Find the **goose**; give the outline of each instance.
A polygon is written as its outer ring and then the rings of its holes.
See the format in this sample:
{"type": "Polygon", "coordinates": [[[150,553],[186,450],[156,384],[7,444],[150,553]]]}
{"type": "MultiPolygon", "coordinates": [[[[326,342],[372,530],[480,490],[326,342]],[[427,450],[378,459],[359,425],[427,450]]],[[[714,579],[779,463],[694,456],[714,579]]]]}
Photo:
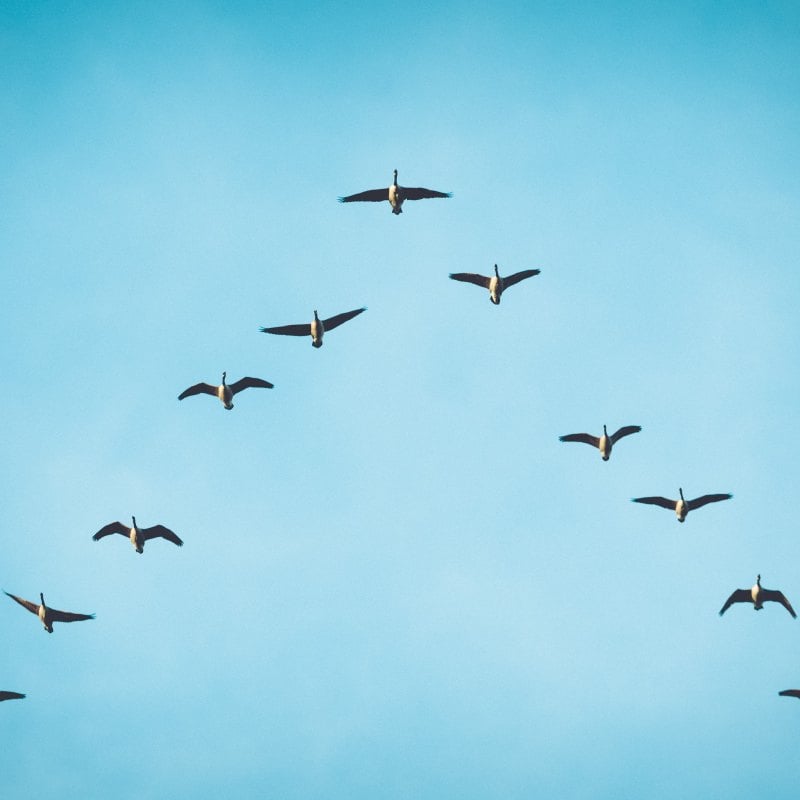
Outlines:
{"type": "Polygon", "coordinates": [[[502,293],[511,286],[527,278],[540,274],[540,269],[530,269],[521,271],[505,277],[500,276],[497,263],[494,267],[494,276],[485,276],[475,273],[450,273],[449,277],[454,280],[471,283],[489,290],[489,298],[493,304],[499,305],[502,293]]]}
{"type": "Polygon", "coordinates": [[[690,511],[701,507],[709,503],[730,499],[734,495],[726,493],[710,494],[699,497],[692,500],[686,500],[683,495],[682,489],[679,489],[680,499],[674,500],[658,496],[650,497],[633,498],[632,502],[657,505],[675,511],[679,522],[683,522],[690,511]]]}
{"type": "Polygon", "coordinates": [[[800,699],[800,690],[796,689],[791,689],[787,690],[779,691],[778,695],[783,696],[794,697],[800,699]]]}
{"type": "Polygon", "coordinates": [[[142,553],[146,541],[156,538],[163,538],[179,546],[183,546],[183,541],[171,530],[162,525],[157,525],[147,528],[141,528],[137,526],[135,516],[132,516],[132,526],[129,527],[118,521],[112,522],[106,525],[93,535],[93,540],[97,541],[106,536],[113,534],[120,534],[129,538],[137,553],[142,553]]]}
{"type": "Polygon", "coordinates": [[[340,203],[357,202],[378,202],[388,200],[392,208],[392,213],[398,215],[402,213],[402,206],[405,200],[416,200],[430,198],[451,198],[453,193],[437,191],[419,187],[415,188],[399,186],[397,182],[398,172],[396,168],[393,173],[393,183],[388,188],[369,190],[338,198],[340,203]]]}
{"type": "Polygon", "coordinates": [[[726,601],[719,613],[720,617],[732,604],[742,602],[753,603],[755,610],[759,610],[763,607],[763,603],[771,601],[779,603],[784,606],[794,619],[796,614],[788,600],[781,591],[773,590],[762,588],[760,583],[761,577],[759,574],[754,585],[749,589],[738,589],[734,591],[726,601]]]}
{"type": "Polygon", "coordinates": [[[314,310],[314,318],[310,324],[298,324],[270,327],[259,327],[262,333],[297,336],[311,336],[313,347],[318,348],[322,346],[324,333],[335,328],[366,310],[366,306],[350,311],[341,313],[324,320],[319,319],[317,310],[314,310]]]}
{"type": "Polygon", "coordinates": [[[46,606],[42,592],[40,595],[41,604],[37,604],[4,591],[7,595],[32,613],[37,615],[48,633],[53,633],[53,622],[67,622],[80,621],[94,619],[95,614],[81,614],[57,610],[46,606]]]}
{"type": "Polygon", "coordinates": [[[22,699],[26,697],[26,695],[21,693],[10,691],[0,691],[0,701],[15,699],[22,699]]]}
{"type": "Polygon", "coordinates": [[[578,433],[561,436],[558,439],[563,442],[583,442],[599,449],[603,461],[608,461],[614,444],[620,439],[624,437],[641,431],[641,426],[635,425],[622,427],[609,437],[606,426],[604,423],[602,436],[596,437],[587,433],[578,433]]]}
{"type": "Polygon", "coordinates": [[[274,384],[259,378],[245,377],[229,385],[225,382],[227,373],[223,371],[221,383],[217,386],[212,385],[202,382],[189,387],[178,396],[179,400],[198,394],[206,394],[217,397],[223,404],[225,410],[230,410],[234,407],[232,401],[233,396],[247,388],[257,387],[262,388],[273,388],[274,384]]]}

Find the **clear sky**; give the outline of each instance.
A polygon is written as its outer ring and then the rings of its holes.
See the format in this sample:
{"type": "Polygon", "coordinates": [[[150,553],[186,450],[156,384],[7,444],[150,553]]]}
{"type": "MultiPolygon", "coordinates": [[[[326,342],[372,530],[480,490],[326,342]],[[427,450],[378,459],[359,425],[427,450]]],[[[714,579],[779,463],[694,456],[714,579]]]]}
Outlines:
{"type": "Polygon", "coordinates": [[[716,614],[732,589],[750,587],[758,573],[800,608],[800,537],[797,524],[800,269],[800,11],[796,3],[146,3],[12,2],[0,4],[0,350],[5,378],[1,589],[97,618],[46,632],[34,617],[0,595],[0,687],[29,695],[0,705],[0,792],[3,798],[417,798],[636,798],[798,796],[800,704],[777,691],[800,686],[800,625],[777,604],[716,614]],[[336,197],[388,185],[395,167],[403,184],[453,192],[453,199],[409,202],[399,217],[385,204],[338,204],[336,197]],[[91,541],[100,526],[133,516],[145,527],[162,522],[186,540],[183,548],[155,540],[138,556],[122,537],[91,541]],[[222,371],[274,381],[274,390],[248,389],[228,412],[212,397],[176,398],[196,381],[219,382],[222,371]],[[310,321],[362,306],[369,309],[312,348],[309,340],[263,335],[258,327],[310,321]],[[695,511],[682,526],[670,511],[629,502],[638,495],[676,496],[680,486],[688,496],[732,491],[734,499],[695,511]],[[540,268],[493,307],[483,289],[447,279],[450,271],[489,273],[496,262],[503,274],[540,268]],[[640,424],[604,464],[595,449],[557,440],[569,432],[598,432],[640,424]]]}

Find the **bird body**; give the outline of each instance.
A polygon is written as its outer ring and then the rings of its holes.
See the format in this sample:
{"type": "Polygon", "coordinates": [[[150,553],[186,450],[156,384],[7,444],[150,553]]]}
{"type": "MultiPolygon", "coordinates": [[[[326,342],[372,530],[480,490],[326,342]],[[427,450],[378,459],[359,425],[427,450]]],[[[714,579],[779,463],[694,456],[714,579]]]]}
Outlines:
{"type": "Polygon", "coordinates": [[[540,269],[530,269],[521,271],[505,277],[500,276],[497,264],[494,264],[494,276],[486,276],[475,273],[450,273],[449,277],[454,280],[472,283],[489,290],[490,302],[499,306],[502,293],[511,286],[527,278],[540,274],[540,269]]]}
{"type": "Polygon", "coordinates": [[[247,388],[273,388],[273,384],[260,378],[245,377],[231,384],[226,383],[226,372],[222,372],[222,382],[217,386],[202,382],[189,387],[180,394],[178,399],[182,400],[187,397],[199,394],[207,394],[218,398],[226,410],[230,410],[234,407],[232,402],[233,396],[247,388]]]}
{"type": "Polygon", "coordinates": [[[560,441],[565,442],[580,442],[589,444],[599,449],[603,461],[609,461],[613,446],[619,439],[637,432],[641,431],[641,426],[623,426],[610,436],[607,432],[607,427],[604,423],[603,428],[603,433],[599,438],[587,433],[581,433],[571,434],[559,437],[560,441]]]}
{"type": "Polygon", "coordinates": [[[369,190],[343,197],[339,197],[339,202],[345,203],[350,202],[379,202],[388,200],[391,206],[393,214],[398,215],[402,213],[402,205],[407,200],[416,200],[430,198],[449,198],[453,194],[419,187],[403,187],[398,185],[397,178],[398,172],[395,168],[393,175],[393,183],[386,189],[379,189],[369,190]]]}
{"type": "Polygon", "coordinates": [[[797,616],[789,601],[781,591],[767,589],[761,586],[760,582],[761,576],[759,574],[754,585],[749,589],[738,589],[733,592],[726,601],[719,613],[721,617],[729,607],[735,603],[748,602],[752,602],[755,610],[762,610],[764,602],[777,602],[784,606],[794,619],[797,616]]]}
{"type": "Polygon", "coordinates": [[[725,493],[711,494],[706,495],[690,500],[685,500],[681,487],[678,492],[680,496],[678,500],[674,500],[658,496],[633,498],[633,502],[656,505],[675,511],[679,522],[684,522],[690,510],[694,510],[703,506],[709,503],[725,500],[732,498],[732,494],[725,493]]]}
{"type": "Polygon", "coordinates": [[[311,336],[313,347],[318,348],[322,346],[324,334],[365,311],[366,307],[341,313],[324,320],[319,318],[317,310],[314,310],[314,317],[310,324],[295,324],[260,328],[261,332],[281,335],[304,336],[311,336]]]}
{"type": "Polygon", "coordinates": [[[120,534],[128,537],[137,553],[142,553],[146,541],[156,538],[163,538],[179,546],[183,546],[183,541],[171,530],[162,525],[158,525],[147,528],[138,527],[134,515],[131,526],[127,526],[118,521],[110,523],[99,530],[92,538],[97,541],[106,536],[113,534],[120,534]]]}
{"type": "Polygon", "coordinates": [[[87,615],[61,611],[47,606],[42,593],[40,593],[41,604],[37,604],[14,595],[7,592],[3,592],[32,613],[36,614],[42,623],[45,629],[49,633],[53,632],[52,622],[69,622],[86,620],[94,618],[94,614],[87,615]]]}

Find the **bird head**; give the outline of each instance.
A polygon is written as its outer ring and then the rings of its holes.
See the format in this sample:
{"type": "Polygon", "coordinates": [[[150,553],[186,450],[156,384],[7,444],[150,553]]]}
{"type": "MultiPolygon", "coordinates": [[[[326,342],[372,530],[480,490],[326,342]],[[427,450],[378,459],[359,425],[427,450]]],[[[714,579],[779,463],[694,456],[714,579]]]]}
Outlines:
{"type": "Polygon", "coordinates": [[[222,377],[222,384],[224,385],[226,381],[226,377],[227,373],[224,371],[223,370],[222,377]]]}

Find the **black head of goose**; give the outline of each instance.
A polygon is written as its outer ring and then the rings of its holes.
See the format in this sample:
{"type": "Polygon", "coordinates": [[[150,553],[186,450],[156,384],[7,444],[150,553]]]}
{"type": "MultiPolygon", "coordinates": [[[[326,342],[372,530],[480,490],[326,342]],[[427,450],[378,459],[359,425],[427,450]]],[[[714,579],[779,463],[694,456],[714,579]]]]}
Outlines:
{"type": "Polygon", "coordinates": [[[502,293],[511,286],[527,278],[540,274],[541,270],[537,269],[530,269],[521,271],[505,277],[500,276],[497,264],[494,264],[494,276],[486,276],[475,273],[450,273],[449,277],[454,280],[471,283],[489,290],[489,300],[495,305],[499,305],[502,293]]]}
{"type": "Polygon", "coordinates": [[[398,172],[396,168],[393,172],[393,183],[387,188],[369,190],[338,198],[339,202],[345,203],[352,202],[379,202],[388,200],[391,206],[393,214],[398,215],[402,213],[402,206],[405,200],[415,200],[433,198],[448,198],[453,196],[451,192],[442,192],[421,187],[403,187],[398,185],[397,178],[398,172]]]}
{"type": "Polygon", "coordinates": [[[95,614],[79,614],[71,612],[66,612],[51,608],[46,605],[43,593],[40,593],[41,604],[37,604],[4,591],[4,593],[32,613],[38,616],[48,634],[53,632],[53,622],[70,622],[88,620],[94,618],[95,614]]]}
{"type": "Polygon", "coordinates": [[[794,619],[796,615],[789,601],[781,591],[763,588],[760,583],[761,577],[759,574],[754,585],[749,589],[737,589],[731,594],[719,612],[721,617],[729,607],[736,603],[752,603],[755,611],[762,609],[764,602],[777,602],[784,606],[794,619]]]}
{"type": "Polygon", "coordinates": [[[273,388],[273,384],[263,379],[251,377],[245,377],[231,384],[226,383],[227,372],[223,372],[221,383],[215,386],[204,382],[196,384],[184,390],[178,397],[179,401],[187,397],[200,394],[205,394],[217,397],[222,403],[226,410],[230,410],[234,407],[232,400],[234,395],[248,388],[273,388]]]}
{"type": "Polygon", "coordinates": [[[558,439],[563,442],[580,442],[588,444],[599,449],[603,461],[609,461],[613,446],[619,439],[641,431],[641,426],[634,425],[624,426],[619,429],[613,434],[609,436],[607,432],[607,427],[604,423],[603,428],[603,433],[600,438],[587,433],[578,433],[561,436],[558,439]]]}
{"type": "Polygon", "coordinates": [[[141,554],[145,544],[149,539],[162,538],[182,547],[183,542],[174,532],[162,525],[157,525],[147,528],[138,527],[134,515],[131,526],[127,526],[118,521],[113,522],[106,525],[93,535],[93,540],[97,541],[111,534],[119,534],[129,538],[132,545],[137,553],[141,554]]]}
{"type": "Polygon", "coordinates": [[[671,510],[675,511],[679,522],[684,522],[689,511],[697,509],[709,503],[718,502],[724,500],[731,499],[733,495],[728,493],[707,494],[691,500],[686,500],[683,495],[682,488],[678,488],[680,497],[677,501],[659,496],[641,497],[632,499],[633,502],[656,505],[671,510]]]}
{"type": "Polygon", "coordinates": [[[296,336],[311,336],[313,347],[318,348],[322,346],[325,332],[330,331],[365,311],[367,307],[363,307],[354,310],[338,314],[324,320],[319,318],[317,310],[314,310],[314,317],[310,324],[297,324],[269,327],[260,327],[261,333],[296,336]]]}

